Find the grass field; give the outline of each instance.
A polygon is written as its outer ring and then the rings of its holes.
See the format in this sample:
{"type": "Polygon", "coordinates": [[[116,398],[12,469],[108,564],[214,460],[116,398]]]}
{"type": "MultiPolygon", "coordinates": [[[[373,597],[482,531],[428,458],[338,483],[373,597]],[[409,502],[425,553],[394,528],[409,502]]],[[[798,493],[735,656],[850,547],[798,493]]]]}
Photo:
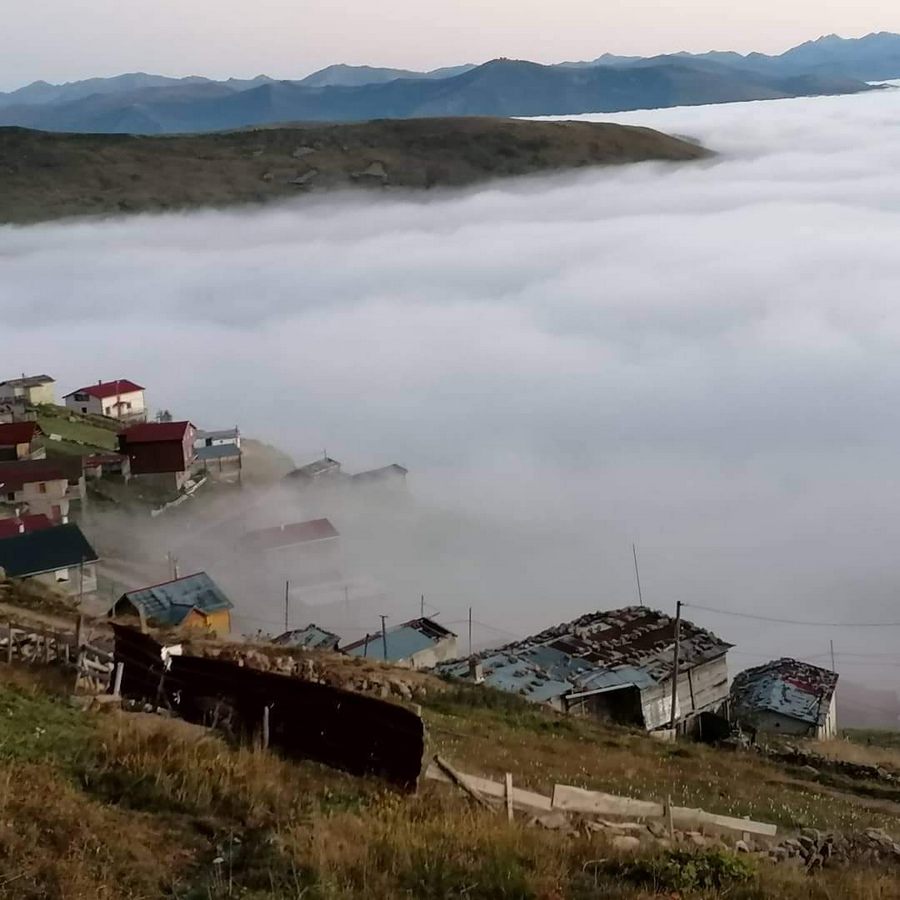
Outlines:
{"type": "MultiPolygon", "coordinates": [[[[308,900],[391,898],[526,900],[657,897],[816,900],[898,897],[896,878],[876,868],[813,875],[715,849],[659,851],[634,858],[618,854],[597,837],[569,837],[479,810],[449,788],[426,781],[415,796],[397,795],[375,780],[357,779],[316,765],[288,762],[268,753],[231,747],[199,728],[149,715],[77,712],[64,701],[60,678],[0,667],[0,896],[13,900],[113,898],[302,898],[308,900]]],[[[489,773],[514,770],[518,784],[546,789],[556,778],[649,797],[666,793],[724,811],[745,810],[760,817],[774,816],[784,823],[895,827],[894,818],[855,807],[852,799],[825,798],[761,761],[699,748],[661,745],[641,735],[563,720],[513,702],[473,706],[470,694],[450,692],[425,709],[433,746],[467,770],[489,773]]]]}
{"type": "Polygon", "coordinates": [[[111,422],[109,426],[96,424],[86,417],[82,417],[61,407],[45,407],[39,411],[37,421],[45,435],[58,435],[62,441],[45,440],[46,445],[50,450],[55,449],[61,452],[84,452],[94,448],[101,450],[117,450],[118,446],[117,432],[119,426],[111,422]]]}

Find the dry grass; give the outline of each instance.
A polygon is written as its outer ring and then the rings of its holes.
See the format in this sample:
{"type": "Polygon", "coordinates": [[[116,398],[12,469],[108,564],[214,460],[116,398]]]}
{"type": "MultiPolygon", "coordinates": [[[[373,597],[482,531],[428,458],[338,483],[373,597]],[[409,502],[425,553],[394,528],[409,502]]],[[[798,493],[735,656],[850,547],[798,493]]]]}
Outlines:
{"type": "Polygon", "coordinates": [[[900,774],[900,749],[857,743],[844,738],[826,741],[806,742],[802,744],[803,748],[830,759],[864,765],[879,766],[900,774]]]}
{"type": "MultiPolygon", "coordinates": [[[[455,789],[429,782],[413,797],[390,792],[379,783],[229,745],[201,728],[152,716],[115,713],[84,715],[53,698],[53,682],[37,683],[25,672],[11,676],[0,667],[0,723],[17,739],[0,743],[0,896],[11,900],[175,897],[185,900],[302,898],[306,900],[421,898],[425,900],[596,900],[601,897],[634,900],[655,897],[812,900],[900,897],[896,879],[879,870],[820,873],[814,876],[755,860],[748,864],[718,851],[700,852],[686,869],[666,864],[665,850],[636,860],[616,854],[599,836],[575,838],[528,826],[522,817],[511,827],[503,817],[473,808],[455,789]],[[706,866],[726,872],[718,888],[690,880],[706,866]]],[[[761,813],[775,804],[796,804],[782,818],[796,818],[805,801],[807,819],[832,826],[849,821],[852,802],[808,794],[760,760],[696,748],[663,746],[640,735],[564,720],[504,700],[499,709],[458,705],[464,696],[431,699],[435,708],[427,711],[435,747],[465,768],[492,774],[512,770],[520,784],[546,790],[556,780],[595,785],[636,795],[704,799],[706,807],[730,810],[736,805],[761,813]]],[[[856,826],[886,824],[886,818],[857,808],[856,826]]]]}

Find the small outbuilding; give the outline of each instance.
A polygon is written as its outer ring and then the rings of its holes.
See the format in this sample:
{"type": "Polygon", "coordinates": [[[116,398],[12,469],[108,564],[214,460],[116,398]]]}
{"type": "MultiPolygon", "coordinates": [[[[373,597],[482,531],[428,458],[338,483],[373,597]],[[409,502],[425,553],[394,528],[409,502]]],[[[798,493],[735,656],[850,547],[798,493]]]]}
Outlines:
{"type": "Polygon", "coordinates": [[[24,421],[0,424],[0,461],[14,461],[44,458],[47,454],[40,442],[43,433],[37,422],[24,421]]]}
{"type": "Polygon", "coordinates": [[[8,578],[32,579],[70,595],[82,596],[95,592],[98,587],[95,566],[99,557],[76,524],[68,524],[22,533],[0,540],[0,568],[8,578]]]}
{"type": "Polygon", "coordinates": [[[54,403],[54,379],[45,374],[30,376],[23,375],[19,378],[14,378],[0,382],[0,402],[7,402],[22,401],[31,406],[54,403]]]}
{"type": "Polygon", "coordinates": [[[367,634],[365,638],[341,648],[348,655],[372,658],[415,669],[432,668],[441,662],[455,658],[457,654],[457,635],[453,632],[431,619],[422,617],[387,629],[384,633],[367,634]]]}
{"type": "Polygon", "coordinates": [[[833,671],[790,658],[781,658],[739,673],[734,679],[731,689],[731,717],[736,723],[747,725],[764,732],[825,739],[837,735],[836,692],[838,675],[833,671]]]}
{"type": "Polygon", "coordinates": [[[181,490],[189,476],[194,457],[194,441],[196,428],[188,421],[175,422],[143,423],[128,428],[119,435],[119,451],[128,457],[131,476],[163,490],[181,490]]]}
{"type": "Polygon", "coordinates": [[[230,632],[233,603],[204,571],[163,583],[128,592],[122,595],[109,612],[111,618],[137,618],[150,625],[167,628],[198,628],[222,635],[230,632]]]}

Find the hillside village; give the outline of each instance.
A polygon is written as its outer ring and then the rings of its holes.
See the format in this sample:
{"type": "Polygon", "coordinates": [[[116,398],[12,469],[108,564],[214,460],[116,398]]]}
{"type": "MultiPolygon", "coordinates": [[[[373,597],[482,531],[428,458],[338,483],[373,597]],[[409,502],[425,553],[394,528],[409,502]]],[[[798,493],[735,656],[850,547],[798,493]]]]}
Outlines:
{"type": "MultiPolygon", "coordinates": [[[[900,768],[856,764],[828,750],[837,735],[838,672],[786,657],[740,672],[729,657],[733,644],[683,617],[636,605],[595,611],[501,645],[473,646],[471,608],[467,631],[428,609],[423,595],[418,615],[387,624],[385,587],[370,573],[348,570],[342,544],[345,517],[360,506],[409,504],[408,469],[397,463],[350,474],[328,454],[299,467],[266,451],[227,422],[194,424],[148,405],[146,388],[127,378],[90,382],[59,397],[53,377],[23,375],[0,382],[0,620],[0,661],[73,671],[74,700],[81,709],[110,704],[180,720],[297,760],[312,760],[356,776],[379,777],[407,792],[430,780],[456,786],[481,808],[503,800],[511,820],[523,812],[529,823],[553,831],[604,831],[622,853],[687,843],[693,850],[718,845],[709,833],[731,835],[726,845],[769,862],[792,861],[809,869],[826,866],[831,855],[855,859],[858,838],[818,831],[776,842],[779,823],[726,815],[733,808],[712,798],[712,809],[675,806],[636,777],[617,782],[613,794],[556,783],[550,796],[485,779],[497,767],[451,740],[455,760],[483,775],[462,772],[440,755],[430,766],[425,753],[435,746],[433,709],[446,711],[441,726],[481,708],[518,721],[567,722],[582,742],[593,728],[650,736],[659,749],[694,740],[722,757],[748,753],[771,764],[804,768],[849,798],[877,791],[887,809],[900,811],[900,768]],[[284,522],[285,509],[305,511],[308,517],[284,522]]],[[[900,863],[900,845],[880,830],[865,848],[870,857],[900,863]]],[[[670,782],[669,794],[688,791],[670,782]]]]}
{"type": "MultiPolygon", "coordinates": [[[[700,627],[642,607],[593,612],[508,646],[472,653],[464,654],[457,633],[423,614],[406,622],[369,630],[353,641],[314,622],[292,628],[287,611],[292,603],[305,613],[346,602],[351,586],[342,570],[341,534],[327,515],[296,522],[282,523],[273,509],[261,528],[240,514],[215,523],[215,537],[240,559],[242,568],[263,573],[261,581],[273,594],[285,589],[286,627],[271,636],[274,645],[329,650],[419,669],[436,669],[450,677],[498,688],[567,713],[592,716],[653,731],[722,732],[729,714],[736,725],[804,736],[830,737],[836,735],[836,674],[799,661],[781,660],[737,676],[735,696],[729,696],[727,658],[731,645],[700,627]],[[672,691],[676,641],[679,647],[677,690],[672,691]]],[[[209,571],[180,571],[178,559],[166,559],[172,578],[147,583],[121,565],[113,574],[92,542],[92,533],[118,508],[137,510],[150,518],[175,517],[183,503],[200,503],[204,494],[241,490],[244,471],[240,428],[203,429],[164,410],[151,419],[143,385],[127,379],[100,381],[70,390],[57,406],[54,380],[46,375],[23,376],[0,382],[0,562],[8,578],[38,582],[67,597],[79,613],[135,621],[144,628],[200,629],[220,638],[242,639],[231,618],[240,612],[241,599],[216,584],[214,560],[209,571]]],[[[287,472],[282,480],[318,512],[339,511],[333,497],[348,492],[375,492],[378,499],[405,494],[407,470],[398,464],[349,475],[337,460],[327,456],[287,472]]]]}

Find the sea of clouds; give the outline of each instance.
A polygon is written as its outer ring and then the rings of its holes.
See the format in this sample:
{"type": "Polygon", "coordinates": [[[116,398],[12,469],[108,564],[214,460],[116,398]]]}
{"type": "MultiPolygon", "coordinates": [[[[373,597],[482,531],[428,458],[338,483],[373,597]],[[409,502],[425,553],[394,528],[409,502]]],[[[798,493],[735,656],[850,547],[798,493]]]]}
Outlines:
{"type": "MultiPolygon", "coordinates": [[[[3,375],[47,369],[65,392],[92,380],[126,376],[147,386],[150,402],[210,428],[239,424],[244,432],[277,445],[303,463],[327,450],[352,470],[401,461],[418,501],[441,513],[429,566],[415,568],[430,599],[455,621],[472,602],[478,618],[519,634],[598,608],[635,603],[631,542],[638,544],[645,603],[671,611],[679,600],[765,616],[836,621],[900,621],[900,91],[857,96],[739,104],[586,117],[646,125],[699,140],[720,154],[710,162],[677,165],[643,164],[426,196],[332,197],[260,211],[208,212],[0,229],[0,299],[3,375]]],[[[896,673],[896,629],[791,628],[694,610],[688,615],[738,643],[737,665],[788,652],[824,663],[833,637],[843,670],[856,680],[896,673]]]]}

